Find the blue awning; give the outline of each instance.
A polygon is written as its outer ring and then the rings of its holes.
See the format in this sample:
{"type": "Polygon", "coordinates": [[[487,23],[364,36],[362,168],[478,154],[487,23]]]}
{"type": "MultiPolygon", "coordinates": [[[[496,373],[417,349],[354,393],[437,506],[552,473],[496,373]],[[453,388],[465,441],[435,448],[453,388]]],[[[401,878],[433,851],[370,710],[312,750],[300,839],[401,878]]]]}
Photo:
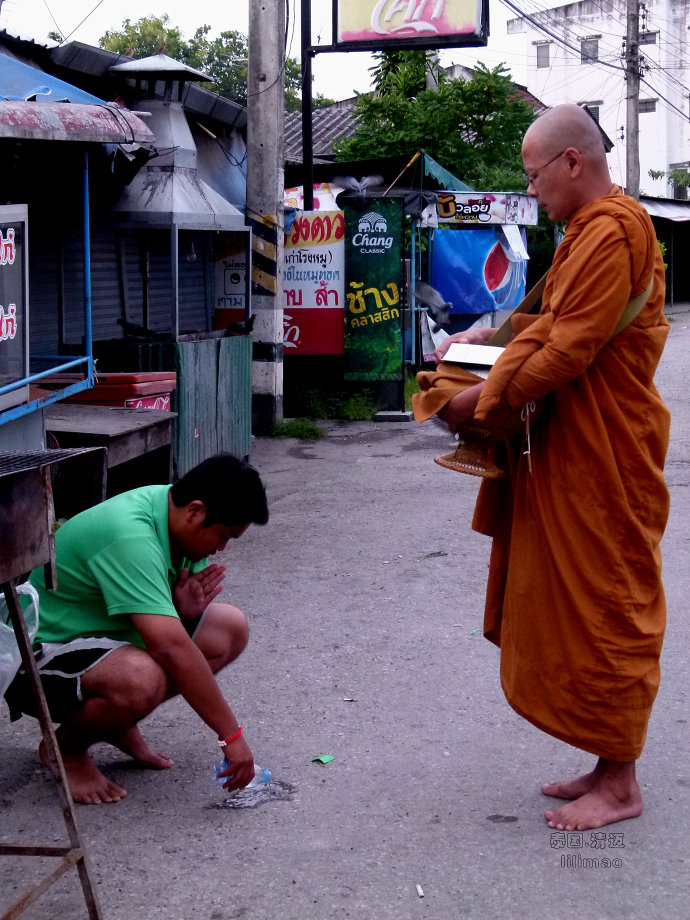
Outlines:
{"type": "Polygon", "coordinates": [[[43,71],[25,64],[5,54],[0,53],[0,99],[11,101],[65,102],[85,104],[105,104],[103,100],[43,71]]]}

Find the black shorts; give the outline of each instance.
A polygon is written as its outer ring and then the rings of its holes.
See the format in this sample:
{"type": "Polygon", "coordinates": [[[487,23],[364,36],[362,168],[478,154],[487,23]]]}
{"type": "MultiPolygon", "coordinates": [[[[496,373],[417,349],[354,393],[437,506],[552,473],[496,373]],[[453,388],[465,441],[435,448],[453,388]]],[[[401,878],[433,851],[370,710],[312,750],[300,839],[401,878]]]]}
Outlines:
{"type": "MultiPolygon", "coordinates": [[[[35,653],[36,660],[51,719],[56,723],[64,723],[84,704],[80,681],[83,675],[116,648],[132,645],[127,642],[100,637],[82,637],[63,643],[42,643],[35,653]]],[[[29,678],[22,667],[5,693],[5,699],[9,707],[11,720],[15,721],[25,714],[38,717],[38,710],[29,678]]],[[[203,614],[195,619],[181,622],[190,636],[194,638],[203,618],[203,614]]]]}
{"type": "MultiPolygon", "coordinates": [[[[131,644],[113,639],[88,637],[75,639],[66,643],[43,643],[36,653],[36,661],[51,718],[56,723],[64,723],[83,703],[81,676],[116,648],[131,644]]],[[[9,707],[11,720],[15,721],[25,714],[38,717],[38,709],[29,678],[21,667],[5,694],[5,699],[9,707]]]]}

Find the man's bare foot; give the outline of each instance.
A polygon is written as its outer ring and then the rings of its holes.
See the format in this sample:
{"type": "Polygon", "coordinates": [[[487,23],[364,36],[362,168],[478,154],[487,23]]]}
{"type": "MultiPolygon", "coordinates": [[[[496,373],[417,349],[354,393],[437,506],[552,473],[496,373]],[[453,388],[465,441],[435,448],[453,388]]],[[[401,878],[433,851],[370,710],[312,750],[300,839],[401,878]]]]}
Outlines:
{"type": "Polygon", "coordinates": [[[635,775],[635,762],[621,762],[606,760],[602,758],[592,772],[569,782],[542,785],[542,791],[548,795],[573,799],[570,803],[554,811],[546,811],[544,815],[550,827],[560,830],[584,830],[596,828],[640,815],[643,809],[641,793],[635,775]]]}
{"type": "Polygon", "coordinates": [[[166,769],[173,766],[173,760],[161,752],[153,751],[147,744],[137,725],[113,739],[110,742],[119,749],[133,758],[140,766],[155,769],[166,769]]]}
{"type": "MultiPolygon", "coordinates": [[[[62,753],[62,758],[69,785],[70,792],[74,801],[86,804],[117,803],[127,795],[126,791],[109,780],[100,772],[91,759],[87,750],[79,755],[73,755],[62,753]]],[[[39,755],[45,767],[52,772],[50,763],[42,741],[39,747],[39,755]]]]}

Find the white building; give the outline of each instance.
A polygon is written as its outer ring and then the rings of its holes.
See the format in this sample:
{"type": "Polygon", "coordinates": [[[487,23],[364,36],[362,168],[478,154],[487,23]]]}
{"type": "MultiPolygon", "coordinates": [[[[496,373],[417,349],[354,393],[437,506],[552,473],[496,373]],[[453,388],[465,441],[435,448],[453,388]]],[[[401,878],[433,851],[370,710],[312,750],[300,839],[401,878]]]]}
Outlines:
{"type": "MultiPolygon", "coordinates": [[[[549,106],[565,102],[587,104],[615,145],[608,158],[613,180],[625,187],[626,167],[626,87],[624,64],[627,11],[625,0],[582,0],[509,20],[506,26],[514,54],[524,54],[527,64],[526,83],[529,91],[549,106]]],[[[690,55],[688,44],[690,0],[648,0],[640,9],[640,49],[641,66],[639,132],[640,185],[642,196],[688,198],[687,188],[675,189],[667,177],[670,170],[690,171],[690,55]],[[651,178],[650,171],[665,174],[660,178],[651,178]]]]}

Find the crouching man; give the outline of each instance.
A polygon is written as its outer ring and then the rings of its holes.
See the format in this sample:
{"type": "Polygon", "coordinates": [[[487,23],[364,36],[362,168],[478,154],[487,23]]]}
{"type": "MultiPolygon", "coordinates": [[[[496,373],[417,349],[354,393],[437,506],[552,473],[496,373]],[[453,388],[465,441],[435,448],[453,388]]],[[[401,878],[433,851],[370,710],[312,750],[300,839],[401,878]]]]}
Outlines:
{"type": "MultiPolygon", "coordinates": [[[[56,533],[58,589],[47,591],[41,568],[30,577],[40,596],[37,662],[52,719],[59,724],[56,733],[74,801],[93,804],[119,801],[127,793],[98,770],[88,751],[95,742],[109,742],[145,766],[164,770],[174,763],[167,755],[150,749],[137,724],[165,701],[179,693],[217,735],[229,764],[226,789],[244,788],[253,778],[253,757],[236,718],[217,685],[214,675],[240,655],[248,642],[248,623],[239,608],[215,600],[221,591],[226,567],[207,563],[207,557],[223,550],[230,539],[238,539],[251,523],[266,524],[268,513],[264,489],[257,471],[231,455],[218,455],[203,462],[172,485],[152,485],[123,493],[70,519],[56,533]]],[[[36,714],[27,676],[20,672],[6,693],[12,719],[36,714]]],[[[39,753],[45,765],[49,764],[42,744],[39,753]]]]}

